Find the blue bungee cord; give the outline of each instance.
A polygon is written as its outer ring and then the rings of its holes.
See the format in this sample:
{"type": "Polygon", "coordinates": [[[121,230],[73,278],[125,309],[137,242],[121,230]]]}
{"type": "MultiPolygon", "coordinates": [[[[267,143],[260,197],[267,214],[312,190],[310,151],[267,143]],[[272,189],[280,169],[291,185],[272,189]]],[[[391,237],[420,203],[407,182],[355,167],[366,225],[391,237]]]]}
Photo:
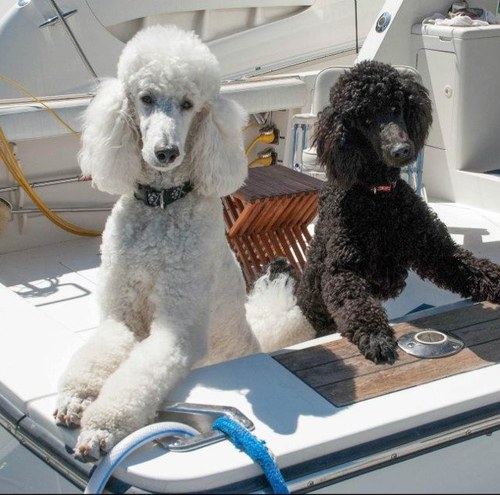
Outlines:
{"type": "MultiPolygon", "coordinates": [[[[117,444],[102,460],[94,471],[84,492],[86,494],[100,494],[117,466],[130,454],[147,443],[166,436],[179,436],[190,437],[200,434],[197,430],[187,425],[176,422],[162,422],[152,424],[142,428],[131,434],[117,444]]],[[[272,454],[266,446],[264,441],[260,440],[237,422],[226,416],[221,416],[214,421],[212,428],[221,432],[239,449],[246,453],[252,460],[260,465],[274,493],[281,494],[290,494],[288,488],[272,454]]]]}

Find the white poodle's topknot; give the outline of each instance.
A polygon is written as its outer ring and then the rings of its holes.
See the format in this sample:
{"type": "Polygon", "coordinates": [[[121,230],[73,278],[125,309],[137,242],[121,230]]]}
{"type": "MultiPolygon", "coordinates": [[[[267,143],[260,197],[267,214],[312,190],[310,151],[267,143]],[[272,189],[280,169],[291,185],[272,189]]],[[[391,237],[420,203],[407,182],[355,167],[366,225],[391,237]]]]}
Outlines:
{"type": "Polygon", "coordinates": [[[136,92],[144,79],[149,79],[148,75],[154,74],[154,79],[166,85],[176,85],[180,83],[185,87],[188,81],[209,99],[213,99],[219,92],[221,73],[217,58],[193,31],[185,31],[174,25],[165,26],[156,25],[141,30],[129,41],[122,52],[118,64],[118,79],[132,92],[136,92]]]}

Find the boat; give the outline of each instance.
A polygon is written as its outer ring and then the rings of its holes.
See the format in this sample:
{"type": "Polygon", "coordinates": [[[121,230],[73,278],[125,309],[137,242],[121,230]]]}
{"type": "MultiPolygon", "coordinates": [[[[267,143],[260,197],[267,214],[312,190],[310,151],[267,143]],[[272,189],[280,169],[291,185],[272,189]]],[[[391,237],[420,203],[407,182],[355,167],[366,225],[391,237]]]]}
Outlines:
{"type": "MultiPolygon", "coordinates": [[[[97,470],[93,464],[76,461],[71,452],[78,432],[57,427],[53,419],[57,381],[72,353],[91,335],[97,325],[95,286],[99,260],[100,233],[116,197],[95,190],[81,178],[77,162],[79,118],[93,96],[97,79],[114,75],[117,58],[126,41],[143,26],[170,22],[196,31],[220,59],[224,75],[223,93],[239,102],[251,115],[251,125],[244,132],[252,171],[283,167],[321,181],[321,172],[315,169],[311,129],[334,79],[358,60],[375,59],[417,72],[433,101],[434,123],[420,161],[408,169],[408,180],[447,226],[454,240],[476,254],[500,263],[500,142],[496,134],[500,123],[500,104],[494,82],[500,80],[500,24],[457,27],[427,21],[436,13],[447,15],[452,0],[353,0],[132,1],[128,0],[22,0],[0,3],[8,8],[0,19],[0,126],[27,181],[44,201],[38,205],[0,162],[0,208],[8,213],[0,240],[0,304],[2,319],[0,363],[0,493],[83,493],[97,470]]],[[[402,350],[395,365],[372,365],[350,344],[336,334],[296,344],[270,354],[260,353],[194,370],[169,396],[160,420],[184,424],[201,434],[166,445],[160,440],[141,445],[114,468],[105,487],[108,493],[272,493],[262,467],[211,427],[216,418],[232,418],[270,448],[290,493],[496,493],[500,484],[499,456],[500,400],[500,306],[464,299],[410,273],[401,296],[386,303],[387,314],[399,338],[424,351],[424,358],[402,350]],[[444,357],[433,354],[444,347],[444,357]]],[[[500,16],[497,0],[478,0],[469,5],[500,16]]],[[[308,232],[314,236],[314,218],[306,218],[308,232]]]]}

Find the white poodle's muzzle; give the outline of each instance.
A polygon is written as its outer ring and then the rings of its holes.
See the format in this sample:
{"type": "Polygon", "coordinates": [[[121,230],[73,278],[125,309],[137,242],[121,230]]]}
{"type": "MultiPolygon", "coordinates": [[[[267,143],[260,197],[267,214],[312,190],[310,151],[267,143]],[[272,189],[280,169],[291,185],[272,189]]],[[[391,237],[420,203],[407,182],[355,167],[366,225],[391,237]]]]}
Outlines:
{"type": "Polygon", "coordinates": [[[177,104],[167,102],[163,102],[165,103],[154,105],[150,112],[139,117],[139,125],[142,137],[142,156],[146,163],[157,170],[162,171],[168,171],[172,170],[181,164],[185,155],[185,143],[188,132],[191,119],[191,115],[181,111],[177,104]]]}

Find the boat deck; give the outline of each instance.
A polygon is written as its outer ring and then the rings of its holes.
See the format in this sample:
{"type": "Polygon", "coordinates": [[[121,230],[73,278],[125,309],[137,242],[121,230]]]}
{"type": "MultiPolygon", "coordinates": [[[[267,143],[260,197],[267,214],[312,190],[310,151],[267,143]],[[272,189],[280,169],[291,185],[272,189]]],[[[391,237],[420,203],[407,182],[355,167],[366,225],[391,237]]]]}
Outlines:
{"type": "MultiPolygon", "coordinates": [[[[0,284],[4,285],[30,305],[35,307],[46,316],[55,320],[70,332],[84,336],[98,325],[97,303],[94,296],[97,279],[98,267],[100,263],[100,248],[101,238],[79,238],[75,240],[0,255],[0,284]]],[[[15,315],[5,315],[11,323],[15,323],[15,315]]]]}
{"type": "MultiPolygon", "coordinates": [[[[500,317],[498,308],[488,305],[473,305],[412,275],[408,279],[408,287],[398,299],[387,303],[387,310],[398,332],[406,328],[430,326],[459,333],[470,347],[447,360],[427,360],[423,363],[400,354],[400,360],[393,366],[375,366],[359,356],[355,347],[336,335],[310,341],[272,354],[258,354],[195,370],[169,395],[169,400],[205,404],[230,405],[237,408],[255,423],[255,435],[266,440],[284,469],[315,462],[317,458],[332,453],[338,457],[332,476],[342,476],[346,449],[361,460],[366,454],[365,443],[380,439],[377,449],[388,449],[387,438],[420,428],[425,425],[492,406],[500,400],[498,385],[498,331],[494,328],[500,317]],[[450,306],[459,307],[456,313],[444,313],[450,306]],[[460,328],[453,323],[459,317],[463,320],[460,328]],[[430,309],[411,312],[423,306],[430,309]]],[[[56,397],[56,384],[70,356],[91,335],[98,323],[95,290],[100,259],[98,238],[82,238],[33,249],[20,250],[0,255],[0,308],[2,312],[5,346],[0,347],[0,392],[10,409],[17,429],[38,432],[50,441],[52,450],[66,463],[85,477],[93,466],[72,460],[70,452],[79,431],[57,427],[52,418],[56,397]],[[23,350],[13,355],[13,348],[23,350]]],[[[227,486],[245,479],[262,487],[262,478],[259,468],[227,442],[220,442],[198,450],[165,456],[158,446],[150,446],[133,455],[116,473],[121,480],[147,490],[182,492],[218,490],[222,479],[227,486]],[[200,477],[193,478],[192,466],[196,466],[200,477]]],[[[479,255],[500,261],[500,215],[447,203],[431,203],[456,240],[479,255]]],[[[294,489],[305,489],[309,482],[306,478],[294,484],[294,489]]]]}

